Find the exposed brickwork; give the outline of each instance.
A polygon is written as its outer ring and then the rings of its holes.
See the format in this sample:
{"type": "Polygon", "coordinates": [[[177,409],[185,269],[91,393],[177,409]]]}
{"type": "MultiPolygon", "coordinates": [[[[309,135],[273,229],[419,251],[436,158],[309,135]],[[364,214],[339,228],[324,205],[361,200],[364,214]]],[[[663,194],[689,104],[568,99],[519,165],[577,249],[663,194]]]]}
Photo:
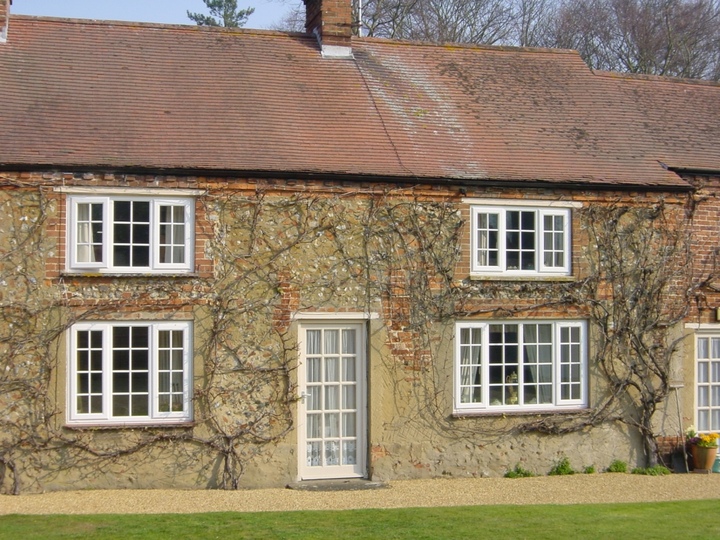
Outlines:
{"type": "MultiPolygon", "coordinates": [[[[720,262],[720,202],[718,198],[720,193],[720,176],[696,175],[688,175],[684,177],[698,189],[694,196],[695,212],[693,223],[693,241],[691,246],[695,268],[696,279],[701,279],[705,275],[713,271],[717,272],[720,262]]],[[[720,294],[719,283],[713,281],[699,291],[689,318],[692,322],[703,323],[717,323],[717,310],[720,306],[720,294]]]]}
{"type": "Polygon", "coordinates": [[[12,4],[12,0],[0,0],[0,44],[4,41],[7,36],[9,14],[10,10],[10,5],[12,4]]]}
{"type": "Polygon", "coordinates": [[[352,32],[352,21],[351,2],[347,0],[305,0],[306,6],[306,31],[310,33],[318,30],[322,44],[350,47],[352,32]]]}

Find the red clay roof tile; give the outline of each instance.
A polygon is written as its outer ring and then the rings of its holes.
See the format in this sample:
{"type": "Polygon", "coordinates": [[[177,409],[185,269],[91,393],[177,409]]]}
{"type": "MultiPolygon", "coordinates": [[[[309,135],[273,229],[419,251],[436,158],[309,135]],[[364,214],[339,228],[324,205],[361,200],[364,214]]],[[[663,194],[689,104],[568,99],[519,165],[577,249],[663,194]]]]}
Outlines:
{"type": "Polygon", "coordinates": [[[353,40],[354,60],[322,59],[314,37],[270,32],[11,16],[9,39],[0,49],[0,166],[38,166],[226,171],[284,174],[308,173],[452,180],[595,183],[669,187],[684,186],[680,179],[661,165],[720,170],[720,86],[653,78],[644,79],[592,73],[574,51],[445,46],[366,39],[353,40]]]}

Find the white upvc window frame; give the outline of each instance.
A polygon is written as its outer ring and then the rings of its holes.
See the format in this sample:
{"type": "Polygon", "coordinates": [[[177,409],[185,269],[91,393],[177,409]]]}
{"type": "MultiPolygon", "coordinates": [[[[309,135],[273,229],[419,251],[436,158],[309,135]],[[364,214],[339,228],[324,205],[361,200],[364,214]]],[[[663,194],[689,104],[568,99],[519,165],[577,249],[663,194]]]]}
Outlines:
{"type": "Polygon", "coordinates": [[[67,390],[67,425],[148,425],[185,423],[192,420],[192,323],[188,321],[156,321],[152,322],[125,321],[79,322],[71,327],[68,333],[67,390]],[[113,415],[114,384],[113,375],[116,371],[128,372],[128,380],[132,377],[133,370],[115,370],[113,364],[113,329],[119,327],[146,328],[149,336],[147,377],[148,415],[113,415]],[[172,349],[179,350],[176,346],[163,347],[163,351],[169,351],[169,364],[165,370],[169,387],[161,390],[160,335],[164,331],[182,331],[182,410],[172,411],[172,395],[166,411],[161,411],[160,394],[180,394],[177,388],[173,389],[172,371],[179,371],[172,367],[172,349]],[[102,351],[102,367],[90,363],[88,369],[79,369],[79,332],[101,332],[101,343],[94,349],[102,351]],[[101,404],[101,412],[86,412],[79,410],[79,394],[84,396],[92,394],[96,396],[101,404]],[[95,386],[89,380],[83,392],[81,388],[80,377],[85,375],[91,371],[100,375],[101,379],[95,386]]]}
{"type": "Polygon", "coordinates": [[[695,335],[694,376],[695,395],[694,410],[694,425],[699,433],[720,432],[720,330],[699,332],[695,335]],[[701,344],[704,340],[706,347],[701,344]]]}
{"type": "Polygon", "coordinates": [[[458,414],[473,413],[536,412],[581,409],[587,407],[588,395],[587,340],[587,325],[585,321],[565,320],[499,320],[484,321],[456,321],[453,369],[454,391],[454,412],[458,414]],[[552,372],[550,403],[524,403],[524,385],[539,390],[540,381],[525,380],[525,369],[539,366],[542,362],[523,362],[524,344],[522,336],[524,325],[552,325],[552,342],[544,344],[551,346],[552,372]],[[492,363],[493,367],[503,366],[503,373],[507,372],[510,378],[515,373],[515,379],[491,381],[490,342],[490,328],[494,325],[518,325],[517,362],[492,363]],[[579,385],[579,396],[564,397],[562,389],[570,383],[579,385]],[[563,382],[562,376],[565,369],[570,369],[570,364],[575,365],[576,377],[563,382]],[[561,338],[564,328],[577,335],[577,340],[563,342],[561,338]],[[570,363],[562,360],[570,345],[575,354],[570,363]],[[464,328],[472,334],[471,342],[463,343],[461,336],[464,328]],[[463,347],[474,347],[469,356],[464,355],[467,362],[463,363],[463,347]],[[511,388],[515,388],[516,404],[507,396],[511,388]],[[474,367],[475,371],[466,371],[463,376],[463,368],[474,367]],[[502,402],[497,399],[498,390],[503,395],[502,402]]]}
{"type": "Polygon", "coordinates": [[[539,202],[538,206],[514,205],[471,205],[471,274],[481,276],[515,276],[519,277],[568,276],[571,272],[571,224],[572,216],[570,208],[550,206],[544,208],[539,202]],[[534,217],[534,241],[531,251],[525,246],[527,252],[532,251],[535,257],[535,269],[508,268],[508,242],[507,217],[509,212],[532,213],[534,217]],[[562,234],[563,265],[550,265],[546,264],[544,255],[553,248],[546,245],[545,233],[553,233],[545,228],[544,223],[546,217],[551,218],[562,217],[563,223],[561,231],[553,230],[562,234]],[[483,247],[479,227],[479,218],[484,215],[497,215],[497,228],[491,229],[497,234],[497,245],[483,247]],[[481,262],[480,251],[497,251],[497,261],[481,262]]]}
{"type": "Polygon", "coordinates": [[[91,272],[121,274],[164,273],[191,273],[194,269],[194,232],[195,226],[194,199],[190,197],[163,197],[115,195],[102,195],[70,195],[67,199],[67,256],[66,270],[70,272],[91,272]],[[116,244],[114,233],[115,216],[114,211],[116,202],[148,202],[150,211],[148,228],[149,242],[148,265],[120,266],[113,263],[113,248],[116,244]],[[184,233],[182,239],[184,250],[184,262],[165,262],[160,260],[161,225],[160,220],[162,206],[182,207],[184,216],[184,233]],[[79,231],[80,206],[85,204],[102,205],[102,218],[96,221],[101,224],[102,260],[96,261],[81,261],[79,245],[81,235],[79,231]]]}

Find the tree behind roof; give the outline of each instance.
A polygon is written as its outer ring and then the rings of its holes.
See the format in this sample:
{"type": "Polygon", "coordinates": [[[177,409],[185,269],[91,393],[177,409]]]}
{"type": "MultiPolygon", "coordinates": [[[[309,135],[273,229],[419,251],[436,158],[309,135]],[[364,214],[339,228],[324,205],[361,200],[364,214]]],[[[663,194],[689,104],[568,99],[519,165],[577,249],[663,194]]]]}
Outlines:
{"type": "Polygon", "coordinates": [[[188,18],[195,22],[200,26],[206,26],[241,27],[245,25],[250,15],[254,13],[255,8],[242,9],[238,9],[237,0],[202,0],[210,11],[210,15],[206,15],[201,13],[195,13],[187,11],[188,18]]]}

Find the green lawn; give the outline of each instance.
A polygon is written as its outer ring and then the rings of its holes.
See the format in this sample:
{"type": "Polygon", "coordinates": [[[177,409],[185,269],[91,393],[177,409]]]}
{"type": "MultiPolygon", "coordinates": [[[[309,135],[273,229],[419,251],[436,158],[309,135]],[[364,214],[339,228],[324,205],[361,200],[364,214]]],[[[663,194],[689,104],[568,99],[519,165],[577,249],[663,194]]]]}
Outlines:
{"type": "Polygon", "coordinates": [[[414,509],[253,513],[215,513],[176,515],[31,516],[23,515],[0,516],[0,539],[18,540],[67,538],[172,539],[312,539],[340,538],[357,539],[470,539],[474,538],[507,539],[563,539],[567,538],[662,539],[720,538],[720,500],[658,503],[585,505],[487,506],[414,509]]]}

